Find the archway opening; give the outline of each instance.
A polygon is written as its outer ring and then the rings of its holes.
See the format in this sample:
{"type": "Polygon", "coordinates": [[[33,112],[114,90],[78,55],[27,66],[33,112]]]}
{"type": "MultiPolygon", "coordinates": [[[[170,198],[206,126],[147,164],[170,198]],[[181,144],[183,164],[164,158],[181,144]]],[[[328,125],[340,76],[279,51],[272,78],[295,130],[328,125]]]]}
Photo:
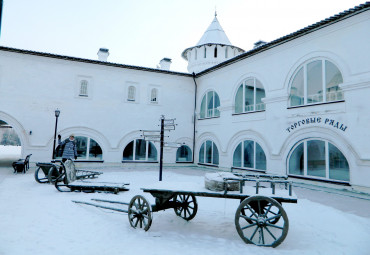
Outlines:
{"type": "Polygon", "coordinates": [[[18,135],[11,125],[10,125],[6,122],[2,120],[0,120],[0,167],[11,167],[13,162],[17,160],[21,157],[21,143],[20,139],[18,135]]]}

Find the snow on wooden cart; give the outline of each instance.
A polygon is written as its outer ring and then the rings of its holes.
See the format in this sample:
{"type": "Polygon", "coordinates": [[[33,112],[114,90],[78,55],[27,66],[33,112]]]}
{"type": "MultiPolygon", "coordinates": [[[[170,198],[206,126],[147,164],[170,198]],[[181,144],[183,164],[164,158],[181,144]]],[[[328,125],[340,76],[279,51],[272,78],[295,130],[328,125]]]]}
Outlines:
{"type": "Polygon", "coordinates": [[[266,175],[244,175],[233,174],[223,178],[222,182],[223,190],[208,190],[202,185],[191,183],[171,182],[161,182],[148,187],[142,188],[143,192],[150,193],[155,199],[155,204],[151,205],[145,197],[141,195],[137,195],[132,198],[128,206],[128,216],[130,224],[133,228],[140,228],[146,231],[150,228],[153,219],[152,214],[159,211],[169,209],[173,209],[178,216],[188,221],[194,218],[198,209],[198,205],[196,197],[206,197],[236,199],[240,200],[240,204],[236,210],[235,217],[235,226],[239,235],[244,242],[261,246],[276,247],[282,243],[287,235],[289,227],[289,222],[287,214],[283,208],[281,203],[297,203],[297,198],[292,190],[292,182],[287,180],[286,176],[266,175]],[[236,183],[239,187],[238,190],[232,190],[236,183]]]}

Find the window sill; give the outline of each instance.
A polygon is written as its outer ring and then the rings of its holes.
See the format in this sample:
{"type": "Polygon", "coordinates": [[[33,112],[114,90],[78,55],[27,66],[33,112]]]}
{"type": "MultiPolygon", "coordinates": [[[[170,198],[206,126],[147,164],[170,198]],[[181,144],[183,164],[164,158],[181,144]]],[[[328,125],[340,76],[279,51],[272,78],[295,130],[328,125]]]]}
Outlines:
{"type": "Polygon", "coordinates": [[[211,119],[220,118],[220,116],[216,116],[212,117],[200,118],[197,119],[200,120],[204,120],[211,119]]]}
{"type": "Polygon", "coordinates": [[[194,162],[192,161],[176,161],[176,163],[181,163],[190,164],[194,162]]]}
{"type": "Polygon", "coordinates": [[[147,161],[133,160],[122,160],[121,163],[158,163],[158,161],[147,161]]]}
{"type": "Polygon", "coordinates": [[[290,177],[294,178],[307,180],[316,181],[327,183],[337,184],[345,186],[351,186],[349,182],[345,181],[336,180],[332,180],[320,178],[318,178],[307,176],[294,175],[288,174],[288,177],[290,177]]]}
{"type": "Polygon", "coordinates": [[[198,163],[198,165],[206,166],[218,168],[219,166],[218,165],[203,163],[198,163]]]}
{"type": "Polygon", "coordinates": [[[265,112],[265,110],[260,110],[258,111],[253,111],[247,112],[237,113],[233,113],[232,116],[234,116],[248,114],[256,113],[265,112]]]}
{"type": "Polygon", "coordinates": [[[286,109],[293,109],[305,107],[316,106],[330,104],[340,103],[345,102],[344,100],[341,100],[337,101],[325,102],[310,104],[302,105],[294,106],[290,106],[286,109]]]}

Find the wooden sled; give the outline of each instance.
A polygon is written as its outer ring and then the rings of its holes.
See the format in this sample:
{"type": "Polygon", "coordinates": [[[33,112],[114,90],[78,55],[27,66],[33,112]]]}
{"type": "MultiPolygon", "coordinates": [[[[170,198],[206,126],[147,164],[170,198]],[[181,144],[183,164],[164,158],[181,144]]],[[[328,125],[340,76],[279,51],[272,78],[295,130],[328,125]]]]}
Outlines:
{"type": "Polygon", "coordinates": [[[108,192],[116,194],[122,191],[128,191],[129,189],[125,186],[130,184],[128,183],[119,183],[103,182],[99,182],[83,180],[77,176],[77,171],[74,163],[72,160],[68,159],[65,163],[61,163],[63,169],[61,175],[56,179],[55,184],[56,189],[61,192],[70,192],[77,191],[90,193],[97,192],[108,192]]]}

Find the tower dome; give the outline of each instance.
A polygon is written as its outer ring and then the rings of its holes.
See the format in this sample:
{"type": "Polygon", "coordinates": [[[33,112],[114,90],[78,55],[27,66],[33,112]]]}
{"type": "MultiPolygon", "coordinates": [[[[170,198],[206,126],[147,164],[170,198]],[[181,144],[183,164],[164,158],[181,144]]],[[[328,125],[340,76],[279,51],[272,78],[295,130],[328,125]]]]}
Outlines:
{"type": "Polygon", "coordinates": [[[196,46],[190,47],[186,49],[182,52],[182,57],[189,62],[187,68],[190,73],[194,72],[197,73],[220,63],[226,60],[234,57],[244,52],[244,50],[238,47],[232,45],[226,34],[222,28],[217,18],[217,14],[215,12],[215,17],[199,41],[196,46]]]}

